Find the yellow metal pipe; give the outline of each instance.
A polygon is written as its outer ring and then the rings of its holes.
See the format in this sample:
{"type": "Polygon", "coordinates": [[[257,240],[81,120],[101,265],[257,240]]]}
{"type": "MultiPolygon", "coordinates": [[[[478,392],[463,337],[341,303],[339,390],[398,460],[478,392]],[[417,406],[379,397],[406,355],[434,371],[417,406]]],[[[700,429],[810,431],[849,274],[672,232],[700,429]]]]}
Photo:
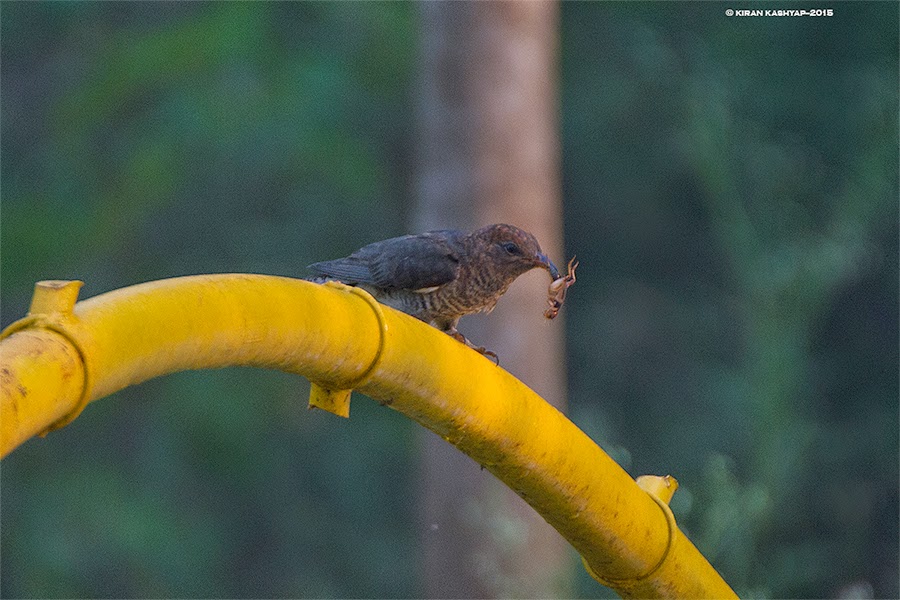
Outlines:
{"type": "Polygon", "coordinates": [[[121,289],[74,304],[78,283],[46,282],[39,284],[29,316],[7,328],[0,346],[0,372],[3,376],[0,453],[4,456],[30,436],[66,423],[87,403],[153,377],[182,370],[240,365],[274,368],[306,376],[314,383],[311,404],[348,415],[349,389],[356,389],[394,408],[432,430],[483,465],[525,499],[579,551],[590,573],[625,597],[735,598],[732,590],[677,527],[667,505],[675,480],[660,478],[643,479],[641,487],[574,424],[506,371],[444,334],[404,314],[382,306],[360,290],[339,285],[318,285],[299,280],[257,275],[211,275],[164,280],[121,289]]]}

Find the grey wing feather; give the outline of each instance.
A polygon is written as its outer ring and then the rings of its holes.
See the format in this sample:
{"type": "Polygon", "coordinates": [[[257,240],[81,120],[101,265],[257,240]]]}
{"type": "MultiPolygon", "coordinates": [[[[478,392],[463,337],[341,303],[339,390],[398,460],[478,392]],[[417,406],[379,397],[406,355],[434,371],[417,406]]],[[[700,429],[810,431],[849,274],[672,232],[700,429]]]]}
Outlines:
{"type": "Polygon", "coordinates": [[[307,268],[320,276],[336,279],[347,284],[369,283],[373,283],[373,276],[367,265],[357,260],[348,257],[345,258],[311,264],[307,268]]]}
{"type": "Polygon", "coordinates": [[[308,267],[319,275],[337,279],[348,284],[367,284],[385,288],[417,290],[442,285],[456,279],[459,267],[460,241],[461,233],[451,230],[430,232],[423,234],[398,237],[374,243],[364,247],[345,258],[313,264],[308,267]]]}

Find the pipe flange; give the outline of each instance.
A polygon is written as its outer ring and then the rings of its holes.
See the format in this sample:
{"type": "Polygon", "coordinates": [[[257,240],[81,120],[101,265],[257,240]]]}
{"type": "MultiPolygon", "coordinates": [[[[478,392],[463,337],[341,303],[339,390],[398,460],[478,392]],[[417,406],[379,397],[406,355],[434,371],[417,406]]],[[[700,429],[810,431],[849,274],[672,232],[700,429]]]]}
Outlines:
{"type": "Polygon", "coordinates": [[[383,305],[376,300],[370,293],[358,287],[347,286],[350,292],[362,298],[372,309],[374,313],[378,324],[379,334],[379,341],[377,350],[370,365],[353,381],[347,385],[347,389],[356,389],[366,382],[379,365],[382,360],[387,341],[388,325],[383,310],[383,305]]]}
{"type": "Polygon", "coordinates": [[[582,561],[584,566],[590,575],[596,580],[602,584],[615,589],[626,587],[630,584],[637,583],[652,576],[662,567],[669,555],[673,546],[677,527],[676,521],[673,513],[666,501],[654,494],[648,491],[647,493],[650,497],[660,508],[665,516],[667,525],[667,539],[665,548],[658,562],[650,569],[644,573],[633,577],[619,578],[613,578],[601,575],[594,571],[588,562],[582,556],[582,561]]]}
{"type": "Polygon", "coordinates": [[[379,340],[376,352],[371,362],[358,376],[347,382],[340,382],[333,386],[325,386],[312,382],[309,400],[309,407],[322,409],[345,418],[349,417],[351,391],[363,385],[377,368],[382,359],[386,345],[388,326],[381,304],[370,294],[361,288],[350,286],[334,281],[328,281],[324,285],[353,294],[363,299],[374,312],[378,324],[379,340]]]}
{"type": "Polygon", "coordinates": [[[52,331],[67,341],[77,353],[84,375],[81,395],[73,409],[68,413],[50,425],[38,435],[42,437],[51,431],[65,427],[79,416],[89,402],[92,385],[91,371],[88,367],[87,354],[84,349],[74,321],[73,310],[83,281],[41,281],[36,283],[30,310],[27,316],[11,324],[0,333],[0,341],[15,333],[31,329],[52,331]]]}

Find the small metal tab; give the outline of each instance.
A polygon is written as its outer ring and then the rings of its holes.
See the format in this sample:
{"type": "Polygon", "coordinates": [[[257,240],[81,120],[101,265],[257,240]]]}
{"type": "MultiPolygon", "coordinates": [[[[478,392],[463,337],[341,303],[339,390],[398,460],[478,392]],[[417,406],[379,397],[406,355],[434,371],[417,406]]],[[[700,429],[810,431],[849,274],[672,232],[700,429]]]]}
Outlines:
{"type": "Polygon", "coordinates": [[[344,418],[349,418],[350,410],[350,399],[352,390],[348,389],[338,390],[333,390],[325,388],[312,382],[309,399],[309,409],[318,408],[344,418]]]}
{"type": "Polygon", "coordinates": [[[38,282],[35,285],[33,296],[28,315],[45,314],[49,315],[56,314],[71,314],[78,298],[79,291],[83,285],[83,281],[76,281],[47,280],[38,282]]]}
{"type": "Polygon", "coordinates": [[[648,475],[644,475],[637,478],[636,482],[640,488],[668,505],[675,492],[678,488],[678,481],[670,475],[662,476],[648,475]]]}

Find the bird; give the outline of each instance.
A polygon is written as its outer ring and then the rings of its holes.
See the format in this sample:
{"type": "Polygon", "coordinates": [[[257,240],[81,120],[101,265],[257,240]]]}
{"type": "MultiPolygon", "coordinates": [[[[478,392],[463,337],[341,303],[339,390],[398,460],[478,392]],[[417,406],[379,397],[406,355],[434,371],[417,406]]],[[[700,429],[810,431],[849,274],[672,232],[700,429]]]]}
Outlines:
{"type": "Polygon", "coordinates": [[[490,313],[515,279],[534,268],[546,269],[554,280],[559,278],[559,270],[543,251],[534,235],[520,228],[506,224],[492,224],[468,233],[460,230],[439,230],[387,239],[366,245],[344,258],[314,263],[306,267],[315,274],[308,280],[318,283],[332,280],[361,288],[369,293],[378,301],[427,323],[499,363],[496,353],[471,343],[456,329],[461,317],[479,312],[490,313]]]}

